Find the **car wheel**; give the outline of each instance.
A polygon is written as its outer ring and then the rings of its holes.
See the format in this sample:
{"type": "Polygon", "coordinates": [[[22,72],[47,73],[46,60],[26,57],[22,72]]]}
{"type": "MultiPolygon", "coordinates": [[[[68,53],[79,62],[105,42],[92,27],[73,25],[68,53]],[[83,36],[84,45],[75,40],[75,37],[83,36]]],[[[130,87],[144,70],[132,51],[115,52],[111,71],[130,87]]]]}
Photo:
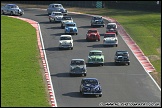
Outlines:
{"type": "Polygon", "coordinates": [[[13,14],[12,10],[10,13],[11,17],[13,14]]]}
{"type": "Polygon", "coordinates": [[[100,39],[97,40],[100,41],[100,39]]]}
{"type": "Polygon", "coordinates": [[[102,94],[100,94],[99,97],[102,97],[102,94]]]}
{"type": "Polygon", "coordinates": [[[86,73],[83,75],[86,76],[86,73]]]}
{"type": "Polygon", "coordinates": [[[104,66],[104,63],[102,63],[102,66],[104,66]]]}
{"type": "Polygon", "coordinates": [[[3,10],[2,9],[1,13],[3,16],[5,14],[3,10]]]}
{"type": "Polygon", "coordinates": [[[127,64],[130,65],[130,63],[127,64]]]}
{"type": "Polygon", "coordinates": [[[71,47],[71,50],[73,50],[73,47],[71,47]]]}
{"type": "Polygon", "coordinates": [[[118,46],[116,43],[116,48],[118,46]]]}

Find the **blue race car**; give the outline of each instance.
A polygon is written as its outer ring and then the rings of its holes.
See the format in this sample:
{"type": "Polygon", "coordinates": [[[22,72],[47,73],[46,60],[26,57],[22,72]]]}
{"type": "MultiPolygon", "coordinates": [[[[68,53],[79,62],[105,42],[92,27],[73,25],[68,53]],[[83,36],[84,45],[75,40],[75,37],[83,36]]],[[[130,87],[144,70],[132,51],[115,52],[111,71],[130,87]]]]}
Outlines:
{"type": "Polygon", "coordinates": [[[78,30],[75,22],[66,22],[65,25],[65,34],[76,34],[77,35],[78,34],[78,30]]]}
{"type": "Polygon", "coordinates": [[[83,95],[93,95],[101,97],[102,95],[102,89],[99,82],[97,78],[83,78],[81,81],[80,89],[80,93],[83,95]]]}

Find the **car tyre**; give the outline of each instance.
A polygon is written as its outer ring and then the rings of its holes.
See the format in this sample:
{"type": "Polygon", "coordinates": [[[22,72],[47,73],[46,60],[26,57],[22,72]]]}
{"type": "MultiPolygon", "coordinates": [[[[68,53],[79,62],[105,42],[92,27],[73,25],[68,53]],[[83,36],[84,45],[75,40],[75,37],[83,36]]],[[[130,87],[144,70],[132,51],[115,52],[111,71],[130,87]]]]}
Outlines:
{"type": "Polygon", "coordinates": [[[2,9],[1,13],[3,16],[5,14],[3,10],[2,9]]]}
{"type": "Polygon", "coordinates": [[[84,73],[84,76],[86,76],[86,73],[84,73]]]}
{"type": "Polygon", "coordinates": [[[100,94],[99,97],[102,97],[102,94],[100,94]]]}
{"type": "Polygon", "coordinates": [[[100,39],[97,40],[100,41],[100,39]]]}
{"type": "Polygon", "coordinates": [[[13,16],[13,12],[11,10],[10,15],[13,16]]]}

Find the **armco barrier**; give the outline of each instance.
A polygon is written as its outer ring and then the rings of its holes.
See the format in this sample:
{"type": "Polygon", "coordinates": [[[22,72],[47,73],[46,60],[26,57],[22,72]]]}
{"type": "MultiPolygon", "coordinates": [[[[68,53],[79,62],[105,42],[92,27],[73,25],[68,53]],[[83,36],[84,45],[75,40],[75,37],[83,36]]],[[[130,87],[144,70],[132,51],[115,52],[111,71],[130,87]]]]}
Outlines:
{"type": "Polygon", "coordinates": [[[50,96],[51,106],[53,107],[57,107],[56,99],[55,96],[53,88],[53,84],[52,84],[49,70],[47,61],[45,52],[44,49],[43,51],[44,47],[43,41],[40,28],[39,23],[30,19],[22,18],[15,16],[8,16],[11,17],[16,18],[27,22],[29,23],[36,29],[37,39],[39,49],[41,58],[42,60],[43,65],[46,79],[48,88],[49,96],[50,96]]]}

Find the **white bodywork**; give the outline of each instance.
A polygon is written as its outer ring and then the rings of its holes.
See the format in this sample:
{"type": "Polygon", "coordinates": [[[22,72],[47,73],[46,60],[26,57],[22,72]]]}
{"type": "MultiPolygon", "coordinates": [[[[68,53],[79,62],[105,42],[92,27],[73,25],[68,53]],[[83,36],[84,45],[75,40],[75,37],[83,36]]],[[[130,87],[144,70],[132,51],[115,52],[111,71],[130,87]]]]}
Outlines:
{"type": "Polygon", "coordinates": [[[71,19],[69,19],[66,17],[68,19],[64,19],[64,17],[61,21],[61,28],[64,28],[65,27],[65,23],[69,22],[73,22],[73,21],[72,17],[71,19]]]}
{"type": "Polygon", "coordinates": [[[117,28],[117,24],[115,23],[108,23],[106,27],[106,28],[106,32],[108,32],[112,30],[116,30],[117,28]],[[110,26],[114,28],[109,28],[111,29],[107,28],[107,26],[109,26],[110,25],[110,26]]]}
{"type": "Polygon", "coordinates": [[[114,36],[110,37],[104,37],[103,42],[103,44],[104,46],[109,45],[115,45],[117,48],[118,43],[118,39],[115,33],[114,32],[114,36]]]}
{"type": "Polygon", "coordinates": [[[52,22],[61,21],[63,17],[63,14],[61,12],[57,12],[53,11],[51,14],[50,16],[49,14],[49,21],[52,22]]]}
{"type": "Polygon", "coordinates": [[[61,35],[60,37],[59,44],[59,48],[69,48],[73,49],[73,40],[71,35],[61,35]]]}
{"type": "Polygon", "coordinates": [[[8,4],[2,7],[1,8],[1,14],[5,14],[14,15],[20,15],[20,16],[24,14],[24,10],[19,8],[16,4],[8,4]]]}

